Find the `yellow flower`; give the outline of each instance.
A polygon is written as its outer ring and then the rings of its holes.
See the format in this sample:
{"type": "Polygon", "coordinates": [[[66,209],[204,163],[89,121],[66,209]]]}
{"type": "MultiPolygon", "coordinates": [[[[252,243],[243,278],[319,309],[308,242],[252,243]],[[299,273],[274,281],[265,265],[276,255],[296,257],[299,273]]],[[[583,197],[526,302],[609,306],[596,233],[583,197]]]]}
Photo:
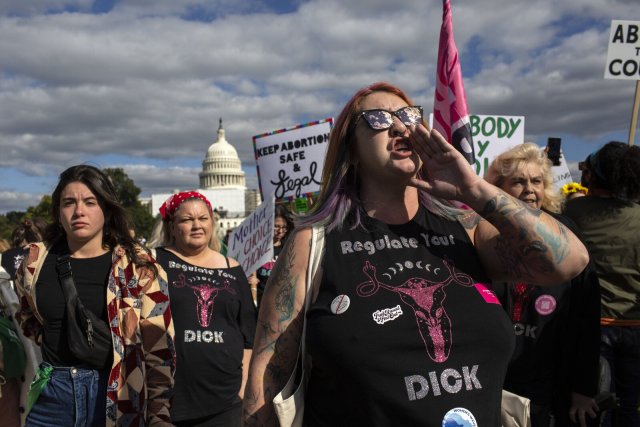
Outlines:
{"type": "Polygon", "coordinates": [[[562,188],[562,193],[565,197],[573,193],[580,192],[586,194],[584,195],[588,194],[588,189],[580,184],[575,182],[570,182],[572,183],[565,184],[562,188]]]}

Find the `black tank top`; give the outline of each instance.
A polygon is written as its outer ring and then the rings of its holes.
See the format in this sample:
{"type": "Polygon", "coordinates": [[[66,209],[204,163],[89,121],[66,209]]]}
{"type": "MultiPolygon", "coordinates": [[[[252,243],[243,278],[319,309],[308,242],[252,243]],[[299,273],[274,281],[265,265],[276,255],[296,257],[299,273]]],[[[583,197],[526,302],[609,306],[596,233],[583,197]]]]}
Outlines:
{"type": "Polygon", "coordinates": [[[474,248],[466,232],[459,223],[443,219],[421,208],[413,220],[403,225],[389,225],[367,217],[362,228],[327,233],[323,276],[317,300],[311,305],[307,318],[307,343],[312,365],[305,410],[305,425],[318,426],[442,426],[446,425],[483,426],[499,426],[501,391],[506,369],[514,344],[511,324],[494,294],[474,248]]]}

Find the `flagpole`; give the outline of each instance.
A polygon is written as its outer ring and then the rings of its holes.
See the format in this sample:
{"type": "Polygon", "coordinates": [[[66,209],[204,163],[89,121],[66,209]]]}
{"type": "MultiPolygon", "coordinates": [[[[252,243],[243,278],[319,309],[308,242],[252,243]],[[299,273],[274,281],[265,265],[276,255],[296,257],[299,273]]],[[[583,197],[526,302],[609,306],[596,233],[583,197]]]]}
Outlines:
{"type": "Polygon", "coordinates": [[[631,119],[631,123],[629,132],[628,143],[630,145],[634,145],[634,141],[635,131],[637,125],[638,113],[640,102],[640,80],[636,80],[636,89],[635,93],[633,110],[631,119]]]}

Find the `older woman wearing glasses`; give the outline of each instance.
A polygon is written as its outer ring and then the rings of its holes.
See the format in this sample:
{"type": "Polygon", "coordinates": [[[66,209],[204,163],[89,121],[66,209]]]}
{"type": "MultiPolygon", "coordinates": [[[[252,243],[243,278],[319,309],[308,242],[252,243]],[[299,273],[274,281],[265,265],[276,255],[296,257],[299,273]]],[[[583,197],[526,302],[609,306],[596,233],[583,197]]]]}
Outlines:
{"type": "Polygon", "coordinates": [[[303,327],[311,366],[307,373],[304,425],[322,426],[357,425],[377,426],[400,425],[436,426],[458,424],[488,426],[500,425],[501,388],[514,343],[513,328],[494,294],[484,285],[493,279],[512,280],[521,277],[545,285],[561,282],[579,274],[588,262],[587,251],[577,238],[566,228],[544,212],[533,210],[476,175],[461,153],[423,122],[421,111],[402,90],[387,83],[377,83],[358,91],[343,108],[331,133],[319,200],[310,214],[301,220],[279,257],[263,296],[244,405],[245,425],[275,425],[273,398],[286,384],[296,360],[303,327]],[[306,281],[312,229],[325,231],[322,273],[308,294],[306,281]],[[458,200],[475,210],[457,210],[448,200],[458,200]],[[305,299],[310,299],[310,308],[305,312],[305,299]]]}
{"type": "Polygon", "coordinates": [[[273,253],[272,259],[263,265],[255,272],[248,277],[248,281],[251,287],[251,291],[255,304],[259,307],[266,284],[277,259],[280,254],[286,239],[293,230],[294,226],[289,212],[284,205],[276,205],[274,215],[273,253]]]}

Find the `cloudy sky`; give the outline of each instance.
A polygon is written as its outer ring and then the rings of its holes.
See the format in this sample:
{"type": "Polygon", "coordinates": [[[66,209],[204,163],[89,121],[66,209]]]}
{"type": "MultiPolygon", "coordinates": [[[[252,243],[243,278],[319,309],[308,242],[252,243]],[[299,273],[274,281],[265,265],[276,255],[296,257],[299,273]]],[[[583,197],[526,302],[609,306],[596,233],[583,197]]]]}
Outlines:
{"type": "MultiPolygon", "coordinates": [[[[52,191],[59,173],[70,165],[87,162],[102,167],[122,167],[146,194],[197,187],[202,158],[215,138],[220,116],[228,139],[239,152],[250,188],[258,188],[251,136],[335,115],[355,90],[375,81],[391,81],[404,89],[429,112],[433,105],[435,66],[442,9],[441,0],[293,0],[211,0],[1,0],[0,5],[0,213],[27,208],[52,191]]],[[[454,31],[461,60],[469,108],[473,114],[526,116],[525,139],[545,146],[548,136],[562,137],[562,149],[571,166],[610,139],[627,140],[635,85],[633,81],[603,79],[611,19],[640,20],[637,0],[494,0],[472,1],[452,0],[454,31]]]]}

